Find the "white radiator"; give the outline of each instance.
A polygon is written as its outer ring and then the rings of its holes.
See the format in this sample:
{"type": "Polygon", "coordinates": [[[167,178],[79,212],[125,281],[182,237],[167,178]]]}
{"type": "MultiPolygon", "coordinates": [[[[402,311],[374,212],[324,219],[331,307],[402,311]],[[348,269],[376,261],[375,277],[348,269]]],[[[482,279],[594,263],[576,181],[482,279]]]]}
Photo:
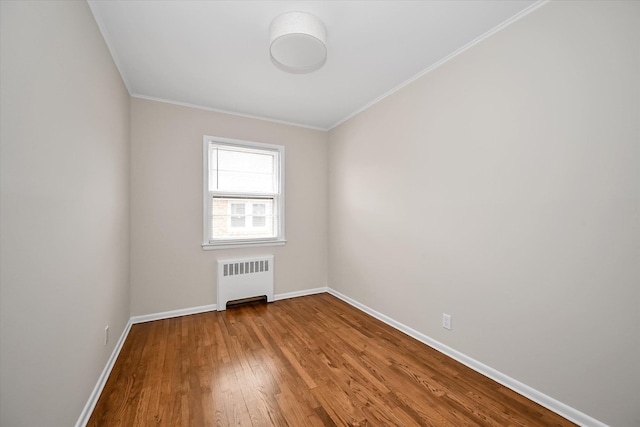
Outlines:
{"type": "Polygon", "coordinates": [[[247,298],[266,296],[268,302],[273,302],[273,256],[258,257],[260,258],[225,260],[217,260],[217,310],[220,311],[226,310],[227,302],[247,298]]]}

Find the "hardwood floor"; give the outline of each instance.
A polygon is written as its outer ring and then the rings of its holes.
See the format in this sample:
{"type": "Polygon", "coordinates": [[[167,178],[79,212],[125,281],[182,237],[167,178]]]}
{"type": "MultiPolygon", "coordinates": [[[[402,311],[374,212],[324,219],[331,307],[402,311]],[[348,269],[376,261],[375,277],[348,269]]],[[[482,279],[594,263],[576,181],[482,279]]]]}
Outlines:
{"type": "Polygon", "coordinates": [[[271,426],[570,426],[574,424],[328,294],[319,294],[264,304],[254,304],[236,307],[223,312],[212,312],[134,325],[128,337],[89,422],[88,426],[271,426]]]}

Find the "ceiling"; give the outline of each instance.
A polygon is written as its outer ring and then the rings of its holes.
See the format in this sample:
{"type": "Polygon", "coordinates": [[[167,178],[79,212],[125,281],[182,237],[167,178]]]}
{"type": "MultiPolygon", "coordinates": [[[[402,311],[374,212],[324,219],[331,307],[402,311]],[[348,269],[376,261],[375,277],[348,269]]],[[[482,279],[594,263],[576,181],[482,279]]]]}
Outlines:
{"type": "Polygon", "coordinates": [[[326,130],[339,124],[464,48],[539,4],[535,0],[402,1],[131,1],[89,0],[90,6],[128,89],[132,96],[168,101],[326,130]],[[269,26],[274,18],[288,11],[307,11],[324,22],[327,30],[328,58],[323,68],[310,74],[289,74],[278,69],[271,61],[269,53],[269,26]]]}

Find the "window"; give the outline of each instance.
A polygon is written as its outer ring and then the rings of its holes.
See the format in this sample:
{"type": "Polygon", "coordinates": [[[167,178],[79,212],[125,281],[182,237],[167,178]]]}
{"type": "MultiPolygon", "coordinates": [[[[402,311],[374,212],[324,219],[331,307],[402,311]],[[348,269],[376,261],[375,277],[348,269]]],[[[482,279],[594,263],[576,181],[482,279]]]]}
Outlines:
{"type": "Polygon", "coordinates": [[[280,146],[204,136],[204,228],[203,249],[210,249],[254,245],[265,245],[284,244],[284,185],[283,181],[284,159],[284,147],[280,146]]]}

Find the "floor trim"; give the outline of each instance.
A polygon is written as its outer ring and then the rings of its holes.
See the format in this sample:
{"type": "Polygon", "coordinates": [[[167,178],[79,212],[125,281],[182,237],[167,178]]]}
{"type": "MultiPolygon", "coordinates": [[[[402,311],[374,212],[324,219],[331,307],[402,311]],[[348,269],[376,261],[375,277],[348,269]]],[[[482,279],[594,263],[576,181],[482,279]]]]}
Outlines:
{"type": "Polygon", "coordinates": [[[216,310],[216,304],[209,304],[211,305],[206,305],[175,310],[168,311],[135,316],[131,316],[131,323],[136,324],[165,319],[202,313],[216,310]]]}
{"type": "Polygon", "coordinates": [[[512,390],[575,423],[584,427],[608,427],[607,425],[531,387],[492,368],[409,327],[359,302],[329,287],[326,291],[332,295],[419,341],[450,357],[512,390]]]}
{"type": "Polygon", "coordinates": [[[317,288],[300,291],[296,291],[287,293],[278,294],[274,295],[274,301],[304,296],[311,295],[328,292],[328,287],[321,287],[317,288]]]}
{"type": "Polygon", "coordinates": [[[110,375],[119,354],[128,335],[132,325],[131,318],[127,323],[121,335],[108,360],[106,365],[98,379],[97,383],[92,392],[75,425],[75,427],[83,427],[87,424],[110,375]]]}
{"type": "MultiPolygon", "coordinates": [[[[134,324],[183,316],[202,313],[217,310],[217,304],[209,304],[211,305],[206,305],[182,309],[174,310],[131,317],[131,323],[134,324]]],[[[329,288],[323,287],[317,288],[286,293],[276,294],[274,296],[274,301],[303,296],[327,292],[329,288]]]]}

